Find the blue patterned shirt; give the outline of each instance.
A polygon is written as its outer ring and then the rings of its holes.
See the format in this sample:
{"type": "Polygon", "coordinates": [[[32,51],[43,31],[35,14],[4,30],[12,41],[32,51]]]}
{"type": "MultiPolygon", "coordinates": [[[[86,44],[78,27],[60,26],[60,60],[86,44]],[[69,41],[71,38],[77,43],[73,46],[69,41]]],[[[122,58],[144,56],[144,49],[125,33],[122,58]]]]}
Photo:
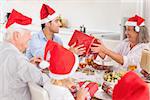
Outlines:
{"type": "MultiPolygon", "coordinates": [[[[26,55],[29,59],[35,56],[39,56],[43,58],[44,58],[44,53],[46,44],[48,40],[46,38],[43,32],[44,31],[41,31],[36,34],[33,34],[33,35],[30,41],[29,42],[29,46],[27,50],[26,51],[26,55]]],[[[62,45],[63,45],[63,43],[60,37],[56,34],[54,34],[53,41],[54,41],[62,45]]]]}

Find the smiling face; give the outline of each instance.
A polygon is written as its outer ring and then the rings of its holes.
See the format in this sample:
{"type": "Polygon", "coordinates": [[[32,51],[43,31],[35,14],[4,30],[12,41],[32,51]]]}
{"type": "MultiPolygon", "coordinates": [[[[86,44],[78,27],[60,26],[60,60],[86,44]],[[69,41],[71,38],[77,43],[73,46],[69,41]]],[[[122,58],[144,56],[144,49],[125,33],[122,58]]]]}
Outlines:
{"type": "Polygon", "coordinates": [[[133,43],[137,42],[138,40],[139,33],[134,30],[134,26],[126,26],[126,30],[125,33],[130,42],[133,43]]]}

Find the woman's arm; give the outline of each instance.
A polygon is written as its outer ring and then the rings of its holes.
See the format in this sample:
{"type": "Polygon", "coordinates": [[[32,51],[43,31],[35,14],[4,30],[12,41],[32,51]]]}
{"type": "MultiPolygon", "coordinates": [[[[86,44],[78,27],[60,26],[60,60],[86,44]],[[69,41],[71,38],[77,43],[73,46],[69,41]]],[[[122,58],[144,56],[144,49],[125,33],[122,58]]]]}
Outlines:
{"type": "Polygon", "coordinates": [[[91,47],[91,49],[94,53],[98,53],[100,57],[104,59],[106,55],[110,57],[117,62],[122,65],[124,64],[123,56],[119,54],[114,52],[107,48],[102,44],[95,44],[94,42],[93,47],[91,47]]]}
{"type": "Polygon", "coordinates": [[[117,53],[110,50],[106,48],[105,52],[104,50],[105,53],[103,53],[110,57],[118,63],[122,65],[124,64],[123,56],[117,53]]]}

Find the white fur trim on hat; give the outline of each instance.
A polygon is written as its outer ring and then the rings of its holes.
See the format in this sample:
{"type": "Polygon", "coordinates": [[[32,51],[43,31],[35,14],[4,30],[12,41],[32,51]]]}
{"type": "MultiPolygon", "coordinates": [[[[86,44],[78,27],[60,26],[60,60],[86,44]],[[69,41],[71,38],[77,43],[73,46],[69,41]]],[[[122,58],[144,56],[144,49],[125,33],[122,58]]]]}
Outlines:
{"type": "Polygon", "coordinates": [[[23,28],[21,29],[26,29],[32,31],[36,31],[38,29],[38,25],[28,24],[30,25],[22,25],[15,23],[11,25],[6,29],[12,28],[15,29],[23,28]]]}
{"type": "Polygon", "coordinates": [[[127,21],[125,24],[125,26],[137,26],[137,22],[135,22],[127,21]]]}
{"type": "Polygon", "coordinates": [[[54,19],[59,16],[59,14],[55,12],[54,14],[50,15],[49,15],[45,18],[41,20],[41,24],[43,24],[53,20],[54,19]]]}
{"type": "Polygon", "coordinates": [[[49,72],[49,76],[52,78],[59,80],[60,80],[71,77],[75,72],[77,69],[79,65],[79,59],[77,55],[75,54],[74,53],[75,59],[75,63],[73,67],[73,68],[69,74],[61,75],[51,73],[51,71],[49,72]]]}
{"type": "MultiPolygon", "coordinates": [[[[138,22],[127,21],[125,24],[125,26],[138,26],[137,23],[138,22]]],[[[144,22],[139,25],[140,26],[144,26],[145,25],[144,22]]]]}

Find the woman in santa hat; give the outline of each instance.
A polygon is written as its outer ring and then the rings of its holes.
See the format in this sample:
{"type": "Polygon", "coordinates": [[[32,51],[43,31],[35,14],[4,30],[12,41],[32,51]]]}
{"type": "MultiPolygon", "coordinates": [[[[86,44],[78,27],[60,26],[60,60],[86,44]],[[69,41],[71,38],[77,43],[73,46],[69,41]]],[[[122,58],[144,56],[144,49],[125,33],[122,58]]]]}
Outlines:
{"type": "Polygon", "coordinates": [[[144,23],[145,20],[141,17],[136,15],[132,17],[128,19],[128,20],[125,24],[125,33],[127,37],[125,40],[120,43],[116,49],[116,51],[113,51],[107,48],[102,42],[103,41],[98,41],[102,44],[93,44],[93,47],[90,49],[94,52],[98,53],[101,58],[106,59],[110,58],[116,61],[119,65],[119,66],[123,66],[124,68],[128,68],[128,66],[133,65],[137,67],[138,68],[137,71],[140,71],[140,67],[139,69],[141,57],[142,51],[144,49],[149,49],[148,45],[149,41],[149,38],[148,31],[144,23]]]}
{"type": "Polygon", "coordinates": [[[80,88],[76,87],[76,85],[70,77],[73,75],[78,67],[79,62],[78,60],[78,56],[65,48],[57,43],[51,40],[49,40],[46,45],[44,56],[44,59],[48,59],[47,58],[48,53],[51,53],[51,56],[49,60],[50,65],[49,68],[50,71],[49,74],[51,80],[47,81],[45,85],[44,83],[44,88],[48,91],[49,97],[50,100],[75,100],[76,97],[76,100],[85,100],[88,94],[88,90],[85,88],[80,88]]]}

